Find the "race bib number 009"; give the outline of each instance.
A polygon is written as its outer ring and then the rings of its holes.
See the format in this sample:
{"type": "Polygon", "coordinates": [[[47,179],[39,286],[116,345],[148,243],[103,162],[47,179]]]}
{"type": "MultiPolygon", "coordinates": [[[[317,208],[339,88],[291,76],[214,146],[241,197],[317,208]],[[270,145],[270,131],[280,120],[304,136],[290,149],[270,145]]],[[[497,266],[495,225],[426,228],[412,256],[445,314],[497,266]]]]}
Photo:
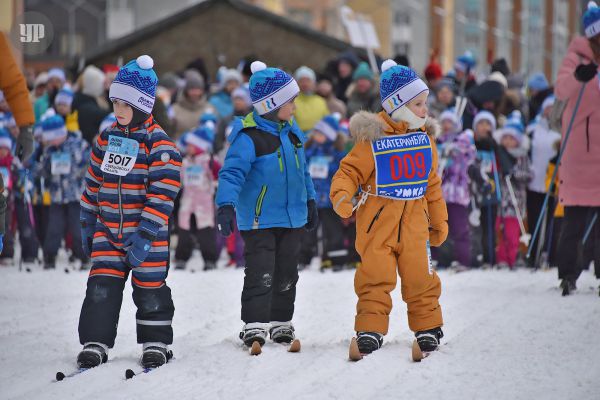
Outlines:
{"type": "Polygon", "coordinates": [[[423,197],[427,188],[428,179],[432,166],[433,158],[430,139],[424,131],[409,134],[396,136],[389,136],[373,141],[372,146],[376,168],[376,195],[397,200],[413,200],[423,197]]]}
{"type": "Polygon", "coordinates": [[[137,157],[139,149],[139,143],[135,140],[111,135],[109,136],[108,145],[101,167],[103,172],[121,176],[127,175],[134,167],[137,157]]]}

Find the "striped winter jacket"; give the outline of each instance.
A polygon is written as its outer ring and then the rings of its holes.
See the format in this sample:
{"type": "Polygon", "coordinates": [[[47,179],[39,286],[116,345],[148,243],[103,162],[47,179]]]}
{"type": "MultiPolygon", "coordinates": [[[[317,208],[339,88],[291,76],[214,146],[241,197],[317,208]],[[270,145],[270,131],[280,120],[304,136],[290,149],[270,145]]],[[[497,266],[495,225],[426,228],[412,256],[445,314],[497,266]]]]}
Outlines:
{"type": "Polygon", "coordinates": [[[151,116],[141,125],[131,129],[118,127],[115,123],[100,134],[92,150],[89,167],[85,176],[86,184],[80,203],[83,208],[97,215],[97,223],[102,224],[109,235],[112,242],[121,243],[132,233],[138,229],[144,230],[154,237],[165,239],[168,235],[168,221],[173,209],[174,200],[180,188],[181,155],[173,142],[151,116]],[[139,148],[133,169],[125,176],[102,172],[101,168],[111,137],[135,139],[139,144],[139,148]]]}

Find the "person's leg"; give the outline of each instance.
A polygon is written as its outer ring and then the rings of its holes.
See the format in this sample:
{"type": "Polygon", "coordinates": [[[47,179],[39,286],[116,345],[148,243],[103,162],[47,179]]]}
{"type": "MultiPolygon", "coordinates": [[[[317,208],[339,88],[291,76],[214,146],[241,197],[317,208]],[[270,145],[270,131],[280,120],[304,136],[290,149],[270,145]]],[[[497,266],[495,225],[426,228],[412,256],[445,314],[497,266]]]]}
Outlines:
{"type": "Polygon", "coordinates": [[[21,247],[21,259],[25,262],[33,262],[38,257],[38,241],[34,230],[32,210],[31,205],[25,202],[22,198],[15,203],[16,211],[16,215],[19,234],[19,240],[21,247]]]}
{"type": "Polygon", "coordinates": [[[520,242],[520,230],[519,223],[517,217],[505,217],[505,244],[507,255],[507,262],[511,268],[514,267],[519,252],[520,242]]]}
{"type": "Polygon", "coordinates": [[[137,307],[136,320],[138,343],[161,343],[165,345],[171,344],[173,339],[172,321],[174,312],[174,307],[170,289],[165,282],[168,272],[169,249],[168,240],[168,228],[164,227],[159,233],[156,240],[152,242],[150,251],[144,262],[132,270],[133,300],[137,307]]]}
{"type": "MultiPolygon", "coordinates": [[[[541,212],[545,194],[527,190],[526,195],[526,206],[527,216],[526,214],[528,231],[532,236],[541,212]]],[[[535,266],[538,260],[536,258],[539,239],[541,232],[539,232],[536,238],[529,245],[534,249],[528,262],[528,266],[532,267],[535,266]]]]}
{"type": "Polygon", "coordinates": [[[219,255],[217,252],[217,232],[215,228],[211,227],[206,227],[197,231],[197,239],[200,249],[203,258],[205,263],[210,263],[216,265],[219,255]]]}
{"type": "Polygon", "coordinates": [[[48,210],[48,220],[43,249],[44,257],[45,261],[52,262],[56,257],[64,235],[67,218],[67,205],[52,204],[48,210]]]}
{"type": "Polygon", "coordinates": [[[178,231],[178,241],[177,246],[175,252],[175,258],[176,262],[187,262],[190,258],[192,254],[194,246],[194,239],[192,234],[190,230],[186,230],[180,227],[178,231]]]}
{"type": "Polygon", "coordinates": [[[79,338],[82,345],[90,342],[101,343],[109,348],[113,347],[116,335],[125,282],[128,275],[129,269],[125,263],[125,252],[112,246],[105,232],[100,228],[94,236],[92,247],[92,267],[88,278],[86,294],[81,310],[79,322],[79,338]]]}
{"type": "Polygon", "coordinates": [[[83,251],[82,244],[81,234],[80,219],[80,207],[79,202],[72,202],[66,205],[67,209],[67,225],[68,229],[71,234],[72,241],[71,248],[72,252],[75,257],[83,262],[87,262],[88,258],[83,251]]]}
{"type": "Polygon", "coordinates": [[[464,266],[469,266],[471,257],[470,234],[468,215],[468,208],[459,204],[448,203],[447,205],[449,220],[448,219],[449,231],[449,235],[454,245],[455,260],[464,266]]]}
{"type": "Polygon", "coordinates": [[[345,246],[344,241],[343,226],[340,218],[330,207],[325,209],[320,209],[319,212],[323,235],[323,259],[329,260],[333,266],[339,267],[344,265],[348,258],[348,251],[345,246]]]}
{"type": "Polygon", "coordinates": [[[294,229],[279,229],[276,233],[275,268],[273,278],[273,286],[270,311],[270,321],[277,321],[284,322],[291,321],[293,316],[296,293],[296,286],[298,279],[298,264],[300,249],[300,239],[304,229],[302,228],[294,229]]]}
{"type": "Polygon", "coordinates": [[[581,271],[578,261],[581,250],[581,244],[586,226],[588,211],[588,207],[564,206],[564,217],[562,220],[562,226],[559,241],[558,239],[557,258],[559,279],[565,279],[574,283],[580,275],[581,271]]]}
{"type": "Polygon", "coordinates": [[[270,322],[273,277],[276,261],[276,236],[273,229],[257,229],[259,230],[243,231],[241,232],[245,245],[245,270],[244,283],[241,298],[241,319],[246,323],[266,323],[270,322]]]}
{"type": "Polygon", "coordinates": [[[400,276],[402,297],[407,306],[409,328],[415,332],[441,327],[443,323],[441,307],[439,303],[439,298],[441,294],[441,282],[431,263],[429,243],[429,233],[425,223],[419,223],[422,218],[422,207],[416,203],[410,214],[404,215],[401,227],[401,239],[397,247],[397,258],[398,272],[400,276]]]}

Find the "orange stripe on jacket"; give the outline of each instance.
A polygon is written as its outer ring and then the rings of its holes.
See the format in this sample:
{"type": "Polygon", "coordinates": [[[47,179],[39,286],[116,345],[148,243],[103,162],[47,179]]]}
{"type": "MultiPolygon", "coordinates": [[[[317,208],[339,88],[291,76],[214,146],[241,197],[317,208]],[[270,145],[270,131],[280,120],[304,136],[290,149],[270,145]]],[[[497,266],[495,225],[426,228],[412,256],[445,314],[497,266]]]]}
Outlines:
{"type": "Polygon", "coordinates": [[[92,269],[90,272],[90,276],[101,274],[106,275],[110,275],[117,276],[123,278],[125,277],[125,272],[112,269],[104,268],[100,268],[98,269],[92,269]]]}
{"type": "Polygon", "coordinates": [[[174,165],[180,167],[182,166],[182,163],[171,159],[171,160],[167,162],[157,161],[153,162],[151,165],[151,167],[157,167],[164,166],[168,164],[174,165]]]}
{"type": "Polygon", "coordinates": [[[165,221],[166,222],[168,222],[168,217],[167,215],[156,210],[150,207],[145,207],[143,211],[145,211],[159,217],[165,221]]]}
{"type": "MultiPolygon", "coordinates": [[[[121,186],[122,189],[145,189],[145,185],[143,184],[128,184],[122,183],[121,186]]],[[[118,183],[104,183],[103,187],[107,188],[112,189],[117,189],[118,187],[118,183]]]]}
{"type": "Polygon", "coordinates": [[[121,251],[117,251],[107,250],[105,251],[96,251],[91,253],[91,257],[111,256],[116,256],[121,257],[125,255],[125,253],[121,251]]]}
{"type": "Polygon", "coordinates": [[[137,285],[141,287],[159,287],[163,285],[164,283],[164,281],[158,282],[143,282],[139,280],[134,277],[132,277],[132,281],[137,285]]]}
{"type": "Polygon", "coordinates": [[[155,142],[152,147],[152,148],[162,146],[162,145],[169,146],[175,148],[176,148],[173,142],[165,140],[161,140],[156,142],[155,142]]]}

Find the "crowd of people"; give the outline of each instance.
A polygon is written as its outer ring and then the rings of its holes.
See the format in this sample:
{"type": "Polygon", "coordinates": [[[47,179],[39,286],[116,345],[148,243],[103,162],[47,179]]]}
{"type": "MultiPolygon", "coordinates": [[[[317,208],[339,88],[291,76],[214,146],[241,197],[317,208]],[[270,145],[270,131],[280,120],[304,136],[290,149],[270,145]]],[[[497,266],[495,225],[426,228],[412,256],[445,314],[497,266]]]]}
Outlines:
{"type": "MultiPolygon", "coordinates": [[[[448,206],[450,234],[445,244],[432,252],[437,268],[451,267],[460,270],[477,267],[558,266],[561,233],[581,230],[563,217],[573,212],[585,228],[586,239],[574,258],[581,269],[598,256],[593,252],[598,239],[594,209],[566,207],[562,205],[596,205],[579,187],[587,184],[582,180],[591,170],[583,168],[562,168],[555,182],[551,182],[561,142],[574,106],[570,102],[564,113],[566,98],[572,98],[579,82],[589,78],[579,66],[581,57],[598,62],[596,38],[575,38],[554,85],[539,71],[526,76],[512,71],[502,57],[489,65],[480,65],[468,51],[457,58],[452,70],[444,72],[434,59],[422,72],[431,93],[427,101],[429,115],[441,125],[436,139],[440,160],[438,172],[442,179],[442,190],[448,206]],[[557,188],[563,184],[570,189],[559,201],[557,188]],[[539,218],[543,222],[530,243],[539,218]]],[[[77,227],[77,210],[90,150],[98,134],[116,122],[108,92],[118,70],[118,65],[89,66],[77,76],[69,76],[65,70],[56,68],[27,75],[31,103],[34,108],[36,149],[32,158],[21,162],[13,152],[19,131],[11,110],[0,91],[0,162],[7,192],[8,208],[1,263],[10,264],[16,259],[27,265],[36,262],[41,248],[44,268],[54,268],[59,247],[64,244],[77,267],[89,268],[89,261],[81,249],[77,227]],[[14,254],[18,237],[20,254],[14,254]]],[[[183,189],[176,202],[170,233],[177,235],[173,264],[183,270],[195,247],[201,250],[205,269],[214,269],[223,249],[229,254],[229,265],[243,266],[243,241],[237,232],[225,241],[216,233],[214,199],[219,171],[229,148],[228,138],[235,122],[253,110],[248,85],[253,56],[246,57],[235,67],[221,67],[213,78],[207,71],[202,58],[195,59],[182,71],[167,72],[160,76],[152,114],[183,153],[183,189]]],[[[380,112],[382,108],[378,87],[379,71],[374,71],[353,52],[344,52],[318,70],[303,65],[292,73],[299,86],[294,119],[309,139],[304,145],[310,174],[314,181],[320,228],[303,236],[299,269],[305,268],[315,256],[320,256],[322,269],[340,270],[355,267],[361,261],[355,249],[356,227],[354,217],[341,218],[334,213],[329,193],[333,176],[352,145],[347,121],[361,111],[380,112]]],[[[565,158],[576,157],[582,152],[593,153],[593,131],[596,121],[592,106],[596,93],[588,86],[579,115],[588,115],[576,118],[572,142],[566,147],[565,158]]],[[[398,64],[410,66],[406,56],[397,56],[398,64]]]]}

